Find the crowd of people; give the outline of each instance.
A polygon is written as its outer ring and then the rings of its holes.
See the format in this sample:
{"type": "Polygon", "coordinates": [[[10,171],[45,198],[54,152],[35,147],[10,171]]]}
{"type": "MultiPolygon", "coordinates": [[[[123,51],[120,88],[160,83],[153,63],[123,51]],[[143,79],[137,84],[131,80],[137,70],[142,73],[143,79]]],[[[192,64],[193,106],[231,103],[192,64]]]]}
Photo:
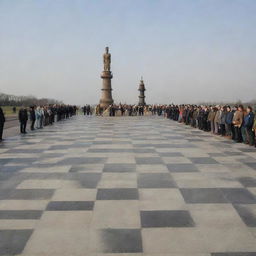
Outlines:
{"type": "MultiPolygon", "coordinates": [[[[81,109],[84,115],[89,116],[93,115],[93,114],[101,116],[134,116],[153,115],[164,116],[172,120],[189,125],[195,128],[218,135],[226,137],[235,141],[235,142],[248,144],[251,146],[256,146],[256,117],[251,106],[244,107],[243,105],[236,106],[220,105],[213,106],[201,105],[156,105],[135,105],[121,104],[118,105],[112,104],[105,110],[99,105],[94,107],[88,104],[82,107],[81,109]]],[[[20,133],[26,133],[27,122],[30,120],[30,130],[41,129],[45,126],[50,125],[57,121],[65,119],[77,114],[78,109],[76,106],[66,105],[49,105],[47,106],[31,106],[30,108],[22,107],[19,109],[18,116],[20,124],[20,133]]],[[[2,139],[5,117],[2,108],[0,108],[0,142],[2,139]]]]}
{"type": "Polygon", "coordinates": [[[158,114],[164,114],[166,118],[183,123],[207,132],[212,132],[213,134],[223,136],[233,140],[238,143],[243,143],[247,144],[251,146],[256,146],[256,117],[251,106],[247,106],[246,108],[242,105],[234,106],[232,107],[227,105],[223,106],[218,105],[216,106],[208,106],[186,105],[164,105],[162,106],[158,106],[158,114]]]}
{"type": "Polygon", "coordinates": [[[121,103],[117,105],[115,104],[111,104],[108,108],[104,110],[100,105],[97,105],[95,109],[95,114],[99,116],[102,115],[117,116],[115,115],[124,116],[142,116],[152,111],[152,106],[150,105],[137,105],[121,104],[121,103]]]}
{"type": "MultiPolygon", "coordinates": [[[[72,116],[77,114],[77,112],[78,108],[76,106],[66,105],[47,105],[45,106],[31,106],[28,108],[23,106],[19,109],[18,114],[18,118],[20,125],[20,133],[22,134],[26,134],[27,132],[27,124],[29,119],[30,121],[30,130],[32,131],[36,129],[41,129],[45,126],[51,125],[55,122],[61,121],[61,120],[70,118],[72,116]]],[[[5,121],[5,117],[2,109],[0,106],[0,141],[2,141],[3,130],[5,121]]]]}
{"type": "Polygon", "coordinates": [[[88,104],[87,104],[83,106],[82,109],[83,112],[85,116],[91,116],[93,113],[93,108],[88,104]]]}

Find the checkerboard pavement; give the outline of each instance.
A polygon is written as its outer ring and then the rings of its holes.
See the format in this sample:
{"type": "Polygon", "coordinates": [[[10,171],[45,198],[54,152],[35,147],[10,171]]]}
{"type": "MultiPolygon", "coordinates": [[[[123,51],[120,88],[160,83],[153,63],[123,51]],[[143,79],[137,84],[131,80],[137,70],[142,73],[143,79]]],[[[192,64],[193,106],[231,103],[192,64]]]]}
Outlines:
{"type": "Polygon", "coordinates": [[[109,118],[77,116],[71,119],[29,134],[8,139],[0,147],[0,255],[45,256],[127,255],[182,256],[186,255],[199,256],[256,256],[256,152],[254,148],[239,144],[235,144],[228,140],[158,117],[123,117],[109,118]]]}

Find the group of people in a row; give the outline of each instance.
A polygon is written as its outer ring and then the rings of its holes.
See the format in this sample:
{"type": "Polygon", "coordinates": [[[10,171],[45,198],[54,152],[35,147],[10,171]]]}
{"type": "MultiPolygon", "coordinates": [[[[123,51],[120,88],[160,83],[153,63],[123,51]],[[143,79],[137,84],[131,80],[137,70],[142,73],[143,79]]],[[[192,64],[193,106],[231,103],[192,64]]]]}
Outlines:
{"type": "Polygon", "coordinates": [[[150,105],[134,105],[122,104],[120,103],[119,105],[113,104],[111,104],[108,108],[104,110],[100,105],[100,104],[96,106],[95,110],[95,114],[100,116],[101,115],[117,116],[115,115],[123,116],[142,116],[146,113],[152,112],[153,107],[150,105]]]}
{"type": "Polygon", "coordinates": [[[232,107],[227,105],[223,106],[218,105],[216,106],[208,106],[186,105],[166,105],[158,107],[163,114],[168,118],[205,131],[211,132],[214,134],[224,136],[234,140],[235,142],[248,144],[251,146],[256,146],[256,117],[251,106],[244,107],[243,105],[235,106],[232,107]]]}
{"type": "Polygon", "coordinates": [[[85,105],[81,108],[84,115],[87,116],[91,116],[93,113],[93,108],[88,104],[85,105]]]}
{"type": "MultiPolygon", "coordinates": [[[[48,105],[44,106],[30,106],[29,108],[22,106],[19,110],[18,114],[18,118],[20,125],[20,133],[25,134],[27,133],[26,129],[28,120],[30,120],[30,130],[32,131],[36,129],[42,129],[44,126],[51,125],[55,122],[60,120],[67,119],[72,116],[77,114],[77,108],[76,106],[66,105],[48,105]]],[[[5,121],[5,117],[2,108],[0,108],[0,141],[2,141],[3,130],[5,121]]]]}

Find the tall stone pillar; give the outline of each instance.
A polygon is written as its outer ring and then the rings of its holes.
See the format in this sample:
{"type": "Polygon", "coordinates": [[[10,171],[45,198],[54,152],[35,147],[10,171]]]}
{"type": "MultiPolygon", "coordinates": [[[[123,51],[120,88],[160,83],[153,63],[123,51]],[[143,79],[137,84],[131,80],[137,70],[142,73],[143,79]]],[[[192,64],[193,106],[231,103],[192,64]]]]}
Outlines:
{"type": "Polygon", "coordinates": [[[137,103],[141,106],[142,106],[146,105],[145,100],[145,91],[146,91],[143,79],[142,77],[140,82],[138,91],[140,92],[139,99],[139,103],[137,103]]]}
{"type": "Polygon", "coordinates": [[[107,46],[105,49],[105,52],[103,56],[104,67],[104,71],[102,72],[101,77],[103,80],[102,94],[101,97],[100,102],[100,106],[104,109],[106,109],[109,105],[113,104],[112,93],[111,80],[113,77],[112,73],[110,70],[111,58],[111,54],[109,53],[109,49],[107,46]]]}

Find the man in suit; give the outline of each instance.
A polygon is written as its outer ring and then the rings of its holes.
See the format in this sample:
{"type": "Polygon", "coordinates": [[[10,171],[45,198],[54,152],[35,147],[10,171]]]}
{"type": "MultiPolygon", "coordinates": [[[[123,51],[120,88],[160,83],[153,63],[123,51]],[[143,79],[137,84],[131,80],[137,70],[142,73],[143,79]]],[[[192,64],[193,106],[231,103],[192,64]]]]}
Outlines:
{"type": "Polygon", "coordinates": [[[233,118],[233,123],[235,130],[235,141],[239,143],[243,142],[243,140],[241,128],[243,124],[244,113],[244,109],[242,105],[239,105],[238,110],[235,111],[233,118]]]}
{"type": "Polygon", "coordinates": [[[23,134],[27,133],[26,132],[26,127],[28,119],[28,116],[27,109],[23,107],[21,107],[21,109],[19,111],[19,116],[20,128],[20,132],[23,134]]]}
{"type": "Polygon", "coordinates": [[[31,125],[30,129],[31,127],[31,130],[35,130],[34,126],[35,124],[36,119],[35,108],[36,107],[32,106],[31,105],[30,109],[29,113],[30,111],[30,117],[31,125]]]}
{"type": "Polygon", "coordinates": [[[5,117],[2,109],[0,106],[0,142],[3,140],[2,136],[3,134],[3,130],[5,121],[5,117]]]}

